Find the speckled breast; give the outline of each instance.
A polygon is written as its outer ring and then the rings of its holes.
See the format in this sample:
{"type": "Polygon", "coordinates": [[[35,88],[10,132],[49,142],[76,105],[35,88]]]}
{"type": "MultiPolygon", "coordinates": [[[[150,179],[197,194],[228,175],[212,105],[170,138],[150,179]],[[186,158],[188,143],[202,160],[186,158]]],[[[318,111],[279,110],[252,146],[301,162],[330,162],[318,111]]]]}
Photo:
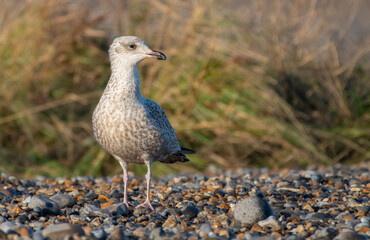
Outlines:
{"type": "Polygon", "coordinates": [[[147,117],[146,111],[140,106],[134,106],[127,109],[120,109],[109,107],[102,108],[99,103],[93,115],[93,129],[95,137],[98,142],[103,148],[114,156],[117,156],[128,162],[135,163],[144,163],[143,155],[149,156],[151,161],[158,161],[166,157],[168,153],[164,152],[165,140],[160,132],[155,127],[147,117]]]}

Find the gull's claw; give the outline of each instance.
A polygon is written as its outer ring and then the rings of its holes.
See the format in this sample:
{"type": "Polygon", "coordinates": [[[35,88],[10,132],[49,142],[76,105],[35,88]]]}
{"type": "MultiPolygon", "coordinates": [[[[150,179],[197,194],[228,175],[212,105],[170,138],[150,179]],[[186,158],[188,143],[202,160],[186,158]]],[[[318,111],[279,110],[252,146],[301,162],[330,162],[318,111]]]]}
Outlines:
{"type": "Polygon", "coordinates": [[[122,202],[127,206],[128,209],[129,207],[129,203],[126,201],[122,202]]]}
{"type": "Polygon", "coordinates": [[[136,209],[140,207],[148,208],[152,210],[153,212],[154,210],[154,209],[149,200],[146,200],[145,202],[137,206],[136,205],[136,209]]]}

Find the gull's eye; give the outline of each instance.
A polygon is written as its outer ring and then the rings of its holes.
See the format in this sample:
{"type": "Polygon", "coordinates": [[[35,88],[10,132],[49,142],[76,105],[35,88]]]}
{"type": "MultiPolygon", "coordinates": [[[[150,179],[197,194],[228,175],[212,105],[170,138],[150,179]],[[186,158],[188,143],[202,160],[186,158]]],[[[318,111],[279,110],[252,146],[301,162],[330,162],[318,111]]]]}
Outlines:
{"type": "Polygon", "coordinates": [[[137,49],[135,48],[137,47],[135,43],[131,43],[128,45],[131,50],[137,49]]]}

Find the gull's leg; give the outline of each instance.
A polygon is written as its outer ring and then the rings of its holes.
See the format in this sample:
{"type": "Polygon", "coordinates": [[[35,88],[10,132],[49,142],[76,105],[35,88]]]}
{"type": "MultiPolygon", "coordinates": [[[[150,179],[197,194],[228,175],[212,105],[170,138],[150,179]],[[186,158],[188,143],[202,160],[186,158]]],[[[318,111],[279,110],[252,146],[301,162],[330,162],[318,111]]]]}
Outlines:
{"type": "Polygon", "coordinates": [[[127,162],[123,161],[119,161],[120,164],[123,170],[123,175],[124,191],[124,200],[123,202],[127,205],[125,206],[129,207],[127,194],[128,182],[128,177],[127,164],[128,166],[127,162]]]}
{"type": "Polygon", "coordinates": [[[151,204],[150,201],[150,192],[151,174],[151,166],[152,162],[150,161],[145,161],[145,163],[147,166],[147,174],[145,175],[147,183],[147,187],[146,198],[145,202],[137,206],[136,208],[143,207],[149,208],[154,211],[154,209],[151,204]]]}

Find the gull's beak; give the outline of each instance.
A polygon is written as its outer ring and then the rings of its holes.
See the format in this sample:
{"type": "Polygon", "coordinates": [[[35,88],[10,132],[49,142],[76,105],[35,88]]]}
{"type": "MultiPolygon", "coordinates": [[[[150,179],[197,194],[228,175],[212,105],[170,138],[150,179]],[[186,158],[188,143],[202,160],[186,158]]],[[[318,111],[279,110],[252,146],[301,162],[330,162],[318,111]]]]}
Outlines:
{"type": "Polygon", "coordinates": [[[150,50],[152,51],[146,54],[150,55],[151,57],[155,57],[159,60],[165,60],[167,59],[165,55],[161,52],[154,50],[150,50]]]}

